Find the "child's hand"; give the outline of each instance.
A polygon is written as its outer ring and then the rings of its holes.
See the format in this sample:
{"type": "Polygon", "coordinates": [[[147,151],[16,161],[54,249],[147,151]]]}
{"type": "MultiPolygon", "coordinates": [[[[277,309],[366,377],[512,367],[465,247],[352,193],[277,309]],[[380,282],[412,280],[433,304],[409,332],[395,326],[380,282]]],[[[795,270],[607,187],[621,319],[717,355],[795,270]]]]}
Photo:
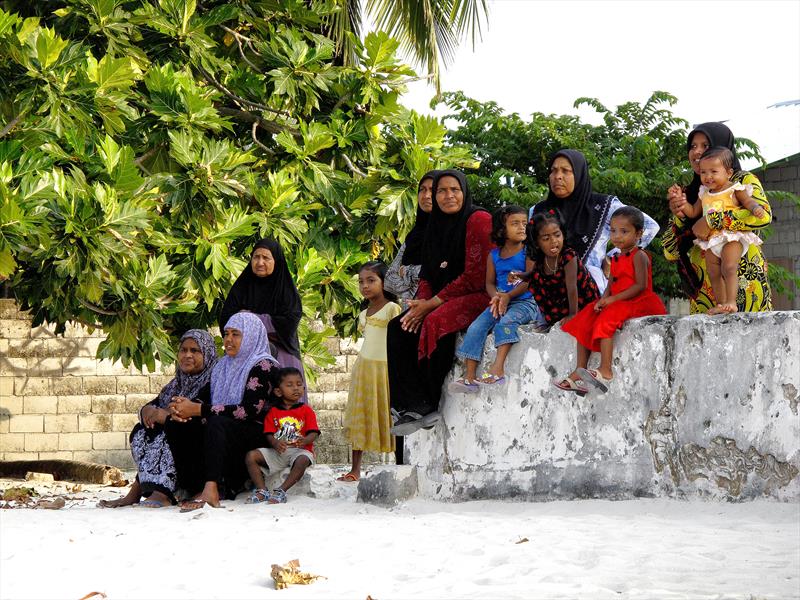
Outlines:
{"type": "Polygon", "coordinates": [[[498,318],[498,314],[499,310],[498,306],[499,304],[499,294],[494,296],[490,299],[489,306],[491,313],[494,318],[498,318]]]}
{"type": "Polygon", "coordinates": [[[594,307],[594,312],[600,312],[603,308],[607,306],[613,302],[612,297],[608,296],[602,298],[597,301],[594,307]]]}
{"type": "Polygon", "coordinates": [[[708,240],[711,234],[711,230],[705,218],[699,218],[695,223],[692,228],[694,235],[699,239],[704,240],[708,240]]]}
{"type": "Polygon", "coordinates": [[[507,277],[507,282],[511,285],[516,285],[523,282],[527,281],[527,276],[526,278],[527,273],[518,271],[510,271],[507,277]]]}
{"type": "Polygon", "coordinates": [[[284,453],[290,445],[283,439],[276,439],[273,444],[273,448],[280,454],[284,453]]]}
{"type": "Polygon", "coordinates": [[[753,215],[758,218],[762,218],[766,216],[766,212],[762,206],[755,202],[753,202],[748,208],[753,215]]]}
{"type": "Polygon", "coordinates": [[[505,315],[510,301],[510,297],[508,293],[499,293],[497,297],[499,298],[497,305],[498,318],[505,315]]]}

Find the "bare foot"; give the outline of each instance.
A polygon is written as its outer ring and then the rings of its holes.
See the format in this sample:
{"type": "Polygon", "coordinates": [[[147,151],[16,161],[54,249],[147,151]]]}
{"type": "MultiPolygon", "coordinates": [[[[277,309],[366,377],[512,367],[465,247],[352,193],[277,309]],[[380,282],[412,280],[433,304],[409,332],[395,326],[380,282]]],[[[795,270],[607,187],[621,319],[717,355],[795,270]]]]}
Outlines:
{"type": "Polygon", "coordinates": [[[215,508],[220,507],[220,500],[218,487],[215,481],[207,481],[201,493],[195,496],[193,499],[185,501],[180,504],[182,511],[189,510],[195,510],[202,507],[205,503],[215,508]]]}
{"type": "Polygon", "coordinates": [[[172,500],[167,496],[161,492],[155,491],[145,500],[140,501],[139,506],[146,508],[160,508],[172,506],[172,500]]]}
{"type": "Polygon", "coordinates": [[[727,313],[726,312],[724,308],[724,305],[720,304],[718,304],[708,310],[706,314],[711,315],[715,315],[727,313]]]}
{"type": "Polygon", "coordinates": [[[137,478],[132,485],[127,495],[121,498],[114,500],[100,500],[97,505],[100,508],[114,508],[132,505],[138,503],[141,497],[141,488],[137,478]]]}
{"type": "Polygon", "coordinates": [[[728,314],[738,312],[738,308],[736,304],[731,303],[727,303],[722,305],[721,306],[721,312],[724,314],[728,314]]]}

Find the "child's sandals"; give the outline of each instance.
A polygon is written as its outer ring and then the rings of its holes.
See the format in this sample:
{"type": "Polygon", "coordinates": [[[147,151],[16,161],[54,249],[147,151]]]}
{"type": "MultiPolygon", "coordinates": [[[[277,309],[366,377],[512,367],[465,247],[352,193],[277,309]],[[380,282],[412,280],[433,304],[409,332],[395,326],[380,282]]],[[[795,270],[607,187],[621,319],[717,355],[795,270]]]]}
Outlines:
{"type": "Polygon", "coordinates": [[[282,489],[278,488],[269,493],[269,497],[267,501],[270,504],[279,504],[286,503],[287,499],[286,492],[282,489]]]}
{"type": "Polygon", "coordinates": [[[580,396],[585,396],[588,392],[588,388],[583,385],[581,379],[577,381],[568,376],[560,380],[553,380],[552,384],[556,387],[562,390],[574,392],[580,396]],[[581,383],[577,382],[581,381],[581,383]]]}
{"type": "Polygon", "coordinates": [[[601,375],[598,371],[581,368],[576,370],[586,384],[596,388],[603,393],[607,392],[611,383],[611,379],[608,379],[601,375]]]}
{"type": "Polygon", "coordinates": [[[256,504],[265,502],[269,502],[271,498],[270,492],[266,488],[261,488],[253,491],[249,498],[245,499],[247,504],[256,504]]]}
{"type": "Polygon", "coordinates": [[[471,394],[476,393],[480,390],[477,382],[462,378],[460,378],[449,384],[448,391],[455,393],[464,393],[471,394]]]}

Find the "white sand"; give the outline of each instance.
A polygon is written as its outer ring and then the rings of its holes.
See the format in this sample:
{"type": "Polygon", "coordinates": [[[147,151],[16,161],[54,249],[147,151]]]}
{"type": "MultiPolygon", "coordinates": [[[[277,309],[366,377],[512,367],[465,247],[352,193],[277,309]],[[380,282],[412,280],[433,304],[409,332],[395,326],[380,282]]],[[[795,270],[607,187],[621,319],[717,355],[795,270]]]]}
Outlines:
{"type": "Polygon", "coordinates": [[[98,497],[115,498],[124,490],[105,488],[96,492],[75,494],[61,510],[0,509],[0,598],[78,598],[97,590],[111,598],[348,598],[353,599],[432,598],[800,598],[800,505],[763,501],[729,504],[715,502],[655,500],[522,503],[487,501],[453,504],[416,500],[388,509],[341,499],[291,498],[285,506],[244,505],[244,495],[223,507],[181,514],[177,508],[149,509],[134,507],[101,510],[93,507],[98,497]],[[269,575],[271,563],[282,563],[298,557],[304,570],[328,577],[312,584],[276,591],[269,575]]]}

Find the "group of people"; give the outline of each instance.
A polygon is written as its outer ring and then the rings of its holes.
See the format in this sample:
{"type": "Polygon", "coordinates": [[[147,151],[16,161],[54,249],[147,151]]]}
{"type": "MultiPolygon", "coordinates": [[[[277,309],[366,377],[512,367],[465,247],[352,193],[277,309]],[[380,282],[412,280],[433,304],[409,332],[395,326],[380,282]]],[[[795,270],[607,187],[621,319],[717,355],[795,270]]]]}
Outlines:
{"type": "MultiPolygon", "coordinates": [[[[594,192],[585,156],[574,149],[557,151],[550,163],[548,197],[529,210],[505,205],[493,215],[473,204],[465,175],[457,170],[430,171],[418,183],[416,222],[391,264],[371,260],[358,270],[358,286],[367,306],[357,318],[364,340],[352,374],[345,419],[345,434],[352,447],[352,467],[339,481],[359,481],[363,451],[395,452],[399,464],[403,461],[402,437],[437,424],[442,387],[457,355],[464,361],[465,373],[448,386],[454,393],[475,393],[481,386],[498,387],[505,382],[505,360],[523,324],[530,323],[543,330],[556,324],[576,339],[576,367],[552,384],[559,389],[585,396],[590,387],[607,392],[613,379],[613,335],[628,319],[667,312],[652,285],[652,262],[645,248],[660,231],[656,222],[637,208],[625,205],[615,196],[594,192]],[[485,374],[477,374],[487,335],[493,331],[497,355],[485,374]],[[593,351],[601,353],[598,369],[587,368],[593,351]],[[457,348],[457,334],[466,332],[457,348]]],[[[249,264],[229,293],[220,316],[225,355],[218,359],[209,333],[191,329],[181,339],[176,377],[140,413],[140,421],[131,434],[131,451],[140,470],[128,496],[104,505],[141,504],[154,507],[173,504],[177,488],[190,493],[182,508],[189,511],[236,495],[249,477],[254,487],[248,502],[285,503],[287,491],[314,461],[313,443],[320,433],[313,410],[308,405],[297,332],[303,308],[279,244],[264,239],[254,247],[249,264]],[[280,487],[268,491],[263,475],[289,467],[291,472],[280,487]]],[[[705,123],[688,134],[687,152],[694,175],[689,186],[672,185],[667,194],[672,220],[661,238],[666,258],[675,262],[693,313],[714,314],[772,309],[766,266],[756,231],[770,223],[771,211],[758,178],[739,167],[732,132],[721,123],[705,123]]]]}
{"type": "MultiPolygon", "coordinates": [[[[403,436],[436,424],[442,386],[456,356],[463,360],[465,372],[448,387],[454,393],[475,393],[483,386],[499,386],[505,382],[504,362],[512,345],[519,340],[518,327],[529,322],[542,329],[560,323],[562,330],[576,338],[576,364],[569,374],[552,382],[557,388],[585,396],[591,386],[604,393],[612,383],[613,334],[630,318],[666,313],[663,303],[653,290],[651,258],[645,249],[660,231],[657,223],[642,211],[624,204],[615,196],[594,192],[585,156],[574,149],[558,151],[550,161],[548,196],[527,213],[522,207],[505,206],[492,216],[473,204],[464,176],[455,170],[426,173],[419,187],[418,222],[389,270],[386,286],[406,300],[407,309],[388,324],[387,363],[393,434],[403,436]],[[477,374],[486,339],[492,330],[497,353],[486,373],[477,374]],[[600,352],[599,368],[587,368],[591,352],[600,352]],[[457,333],[467,329],[460,345],[456,348],[457,333]]],[[[732,132],[722,123],[704,123],[690,132],[686,149],[694,177],[688,186],[673,185],[666,193],[672,217],[661,239],[666,258],[676,264],[692,313],[724,314],[740,311],[756,312],[772,310],[767,268],[757,232],[771,222],[771,210],[759,180],[740,168],[732,132]]]]}
{"type": "Polygon", "coordinates": [[[247,502],[285,503],[287,491],[314,461],[313,444],[320,432],[314,412],[308,404],[297,331],[302,313],[300,296],[292,279],[282,249],[274,240],[266,239],[255,244],[247,267],[235,282],[223,306],[220,321],[224,355],[218,359],[212,335],[206,331],[191,329],[181,337],[175,376],[155,399],[139,410],[140,421],[130,434],[130,445],[138,476],[126,496],[117,500],[100,502],[100,506],[112,508],[134,504],[154,508],[175,504],[178,489],[186,494],[180,509],[190,511],[206,505],[219,506],[221,498],[232,498],[242,491],[248,478],[255,486],[247,502]],[[265,472],[275,474],[288,467],[291,471],[280,486],[269,491],[265,484],[265,472]]]}

